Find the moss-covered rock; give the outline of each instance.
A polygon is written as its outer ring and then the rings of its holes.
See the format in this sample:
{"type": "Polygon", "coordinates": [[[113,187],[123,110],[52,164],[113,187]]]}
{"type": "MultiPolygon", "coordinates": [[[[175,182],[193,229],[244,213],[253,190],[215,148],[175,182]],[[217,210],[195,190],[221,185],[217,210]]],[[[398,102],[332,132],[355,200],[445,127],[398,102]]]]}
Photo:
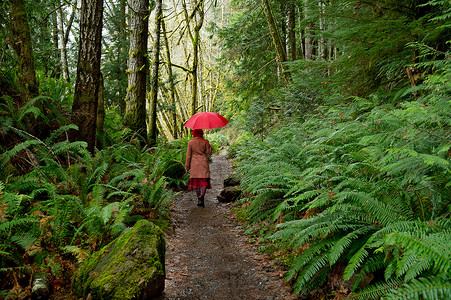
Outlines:
{"type": "Polygon", "coordinates": [[[91,294],[92,299],[119,299],[123,300],[134,299],[148,299],[162,293],[164,289],[165,269],[165,241],[163,233],[161,229],[152,223],[146,220],[141,220],[136,223],[134,227],[97,252],[84,262],[74,276],[73,281],[73,287],[80,296],[86,297],[91,294]]]}
{"type": "Polygon", "coordinates": [[[239,186],[241,181],[241,175],[238,173],[230,173],[232,174],[228,174],[224,179],[223,185],[224,187],[239,186]]]}

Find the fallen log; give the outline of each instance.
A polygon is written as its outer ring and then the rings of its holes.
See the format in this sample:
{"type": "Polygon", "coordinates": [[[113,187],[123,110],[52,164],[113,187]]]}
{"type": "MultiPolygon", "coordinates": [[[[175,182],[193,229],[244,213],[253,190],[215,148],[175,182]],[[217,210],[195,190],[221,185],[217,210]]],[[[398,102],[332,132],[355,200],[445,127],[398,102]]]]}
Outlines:
{"type": "Polygon", "coordinates": [[[50,294],[50,289],[49,285],[50,279],[49,275],[43,272],[39,272],[41,273],[35,273],[33,277],[32,286],[32,299],[37,300],[39,300],[48,299],[48,298],[50,294]]]}

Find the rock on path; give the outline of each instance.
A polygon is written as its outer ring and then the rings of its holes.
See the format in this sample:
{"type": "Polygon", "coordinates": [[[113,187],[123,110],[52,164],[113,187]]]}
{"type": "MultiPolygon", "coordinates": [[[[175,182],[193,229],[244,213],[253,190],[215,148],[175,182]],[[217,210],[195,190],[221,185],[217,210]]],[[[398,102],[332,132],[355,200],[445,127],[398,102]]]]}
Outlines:
{"type": "Polygon", "coordinates": [[[212,189],[207,191],[205,199],[205,208],[198,208],[194,191],[183,192],[175,201],[172,213],[175,228],[174,233],[168,234],[167,239],[165,293],[157,299],[211,299],[218,300],[225,299],[229,300],[240,299],[298,299],[290,294],[281,277],[281,272],[274,268],[270,262],[251,245],[247,243],[247,239],[237,225],[230,211],[231,206],[219,203],[216,198],[222,189],[224,177],[230,172],[230,164],[225,158],[224,154],[213,156],[213,161],[210,166],[212,178],[212,189]]]}

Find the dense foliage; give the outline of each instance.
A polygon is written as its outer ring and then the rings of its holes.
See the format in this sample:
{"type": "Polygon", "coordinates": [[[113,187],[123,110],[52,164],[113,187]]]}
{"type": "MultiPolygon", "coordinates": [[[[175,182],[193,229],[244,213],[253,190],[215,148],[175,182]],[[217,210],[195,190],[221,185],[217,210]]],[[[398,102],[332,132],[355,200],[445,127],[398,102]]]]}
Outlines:
{"type": "MultiPolygon", "coordinates": [[[[74,125],[63,125],[54,122],[59,118],[49,119],[33,106],[33,102],[17,111],[11,98],[4,97],[0,109],[1,126],[0,130],[3,150],[0,156],[1,169],[0,174],[0,271],[7,280],[1,282],[2,297],[9,289],[9,295],[16,295],[22,291],[20,286],[29,282],[28,276],[36,272],[46,272],[53,275],[54,285],[60,286],[70,281],[70,277],[79,263],[133,225],[138,220],[144,218],[152,220],[164,229],[170,224],[170,203],[177,194],[168,186],[176,188],[185,185],[186,178],[183,168],[186,139],[152,148],[142,148],[128,129],[119,130],[121,126],[114,112],[108,114],[107,122],[109,146],[93,155],[86,150],[86,142],[70,142],[67,137],[68,130],[76,129],[74,125]],[[27,121],[30,116],[55,127],[44,139],[28,134],[27,121]]],[[[56,113],[56,103],[47,105],[56,113]]]]}
{"type": "Polygon", "coordinates": [[[271,249],[290,267],[285,278],[293,283],[295,292],[318,298],[338,295],[361,299],[405,299],[443,299],[451,297],[451,221],[451,166],[451,117],[451,54],[449,44],[450,6],[442,1],[431,1],[424,5],[410,6],[412,14],[406,14],[409,6],[401,2],[389,8],[376,1],[365,3],[342,2],[329,4],[328,11],[337,25],[325,31],[346,47],[342,55],[333,62],[299,60],[290,62],[292,81],[289,87],[276,89],[270,92],[279,97],[279,102],[266,104],[278,106],[281,97],[293,106],[272,113],[272,118],[285,114],[281,123],[258,142],[253,134],[243,133],[229,151],[243,177],[241,185],[247,196],[241,200],[240,214],[252,225],[249,231],[263,236],[260,240],[270,244],[261,247],[271,249]],[[419,73],[417,77],[405,76],[406,69],[419,73]],[[348,29],[342,28],[351,18],[356,22],[348,29]]]}
{"type": "Polygon", "coordinates": [[[292,252],[291,268],[286,277],[295,281],[295,291],[304,293],[324,283],[332,271],[344,264],[344,280],[352,279],[353,289],[361,299],[375,298],[388,293],[414,293],[407,285],[415,285],[415,293],[429,299],[449,297],[451,290],[449,283],[451,260],[450,186],[451,174],[449,150],[450,102],[449,85],[436,84],[431,76],[422,89],[441,90],[439,94],[422,97],[415,101],[404,101],[395,107],[390,104],[380,104],[377,98],[368,99],[358,98],[346,104],[333,107],[319,107],[321,114],[310,115],[305,122],[288,126],[271,134],[259,144],[245,143],[236,154],[243,177],[242,186],[249,195],[242,203],[248,203],[248,219],[253,223],[270,220],[279,225],[271,237],[281,249],[292,252]],[[385,284],[372,286],[363,291],[358,288],[360,280],[369,274],[373,274],[375,282],[385,284]]]}

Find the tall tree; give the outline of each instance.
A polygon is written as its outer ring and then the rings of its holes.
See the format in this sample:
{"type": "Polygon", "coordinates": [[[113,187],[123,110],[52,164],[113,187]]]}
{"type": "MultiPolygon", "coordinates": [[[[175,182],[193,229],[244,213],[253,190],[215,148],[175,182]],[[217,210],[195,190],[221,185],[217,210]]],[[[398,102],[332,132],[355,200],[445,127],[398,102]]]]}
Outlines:
{"type": "MultiPolygon", "coordinates": [[[[304,40],[304,59],[312,60],[314,56],[315,47],[314,40],[314,23],[311,21],[309,21],[306,26],[304,32],[305,33],[304,40]]],[[[307,20],[311,20],[312,18],[309,14],[313,14],[312,10],[309,6],[309,0],[304,0],[304,18],[307,20]]]]}
{"type": "Polygon", "coordinates": [[[283,42],[275,20],[273,14],[269,1],[270,0],[261,0],[265,11],[266,18],[270,32],[276,52],[277,56],[277,60],[282,63],[282,70],[283,70],[285,79],[289,81],[289,74],[286,70],[286,68],[283,63],[287,61],[287,56],[286,49],[283,42]]]}
{"type": "Polygon", "coordinates": [[[77,76],[75,88],[74,100],[72,108],[72,120],[79,128],[78,133],[74,133],[72,138],[76,140],[82,140],[87,142],[89,151],[94,152],[96,137],[96,126],[98,102],[98,98],[100,82],[101,40],[102,36],[103,4],[103,0],[82,0],[81,8],[79,48],[77,70],[77,76]]]}
{"type": "Polygon", "coordinates": [[[147,130],[146,125],[146,86],[148,71],[148,61],[147,57],[148,39],[149,0],[130,0],[129,5],[131,14],[130,19],[130,45],[128,65],[128,85],[126,101],[125,124],[131,128],[135,132],[145,139],[147,130]]]}
{"type": "Polygon", "coordinates": [[[168,75],[169,79],[170,89],[170,101],[172,116],[171,124],[172,128],[172,135],[174,139],[177,139],[178,132],[177,127],[177,121],[176,102],[176,98],[174,78],[172,67],[171,56],[169,41],[167,36],[166,25],[164,19],[162,21],[162,31],[164,39],[166,54],[166,62],[168,75]]]}
{"type": "Polygon", "coordinates": [[[153,48],[152,80],[151,85],[150,119],[149,126],[149,140],[150,144],[155,144],[157,140],[157,114],[158,92],[159,71],[160,59],[160,40],[161,34],[162,12],[162,0],[157,0],[155,8],[155,36],[153,48]]]}
{"type": "MultiPolygon", "coordinates": [[[[51,16],[52,24],[52,38],[53,44],[55,49],[59,49],[59,34],[60,36],[57,14],[52,12],[51,16]]],[[[61,74],[61,55],[60,51],[55,51],[57,61],[60,62],[56,64],[54,69],[51,75],[52,77],[59,78],[61,74]]]]}
{"type": "Polygon", "coordinates": [[[104,22],[104,34],[108,35],[108,42],[103,44],[103,50],[102,73],[104,77],[106,105],[113,105],[119,107],[119,112],[122,117],[125,113],[125,102],[127,91],[128,82],[127,65],[129,54],[129,40],[130,34],[127,26],[127,0],[109,0],[104,3],[105,7],[104,22]]]}
{"type": "Polygon", "coordinates": [[[69,69],[68,65],[67,52],[67,46],[69,39],[69,35],[75,15],[77,3],[77,0],[76,0],[72,7],[72,11],[65,29],[64,27],[66,20],[63,7],[62,5],[59,5],[58,12],[58,20],[59,18],[58,26],[59,26],[58,30],[61,49],[60,47],[61,66],[63,78],[65,81],[70,82],[69,69]]]}
{"type": "Polygon", "coordinates": [[[192,4],[193,8],[192,12],[189,14],[185,0],[183,0],[182,4],[185,16],[185,20],[189,36],[192,43],[193,49],[193,55],[191,71],[192,79],[191,102],[191,115],[194,115],[197,111],[198,107],[198,74],[199,58],[200,36],[200,31],[203,25],[204,19],[204,0],[194,0],[192,4]],[[193,19],[194,21],[194,27],[192,31],[190,24],[193,19]]]}
{"type": "Polygon", "coordinates": [[[12,27],[12,46],[19,60],[19,74],[18,76],[22,92],[24,96],[23,103],[37,96],[39,92],[39,88],[36,76],[30,29],[26,11],[25,5],[23,0],[11,0],[10,3],[11,7],[12,27]]]}
{"type": "Polygon", "coordinates": [[[290,3],[289,5],[288,20],[288,37],[290,48],[289,47],[290,52],[290,56],[291,60],[296,60],[297,58],[297,53],[296,49],[297,45],[296,36],[296,7],[294,3],[290,3]]]}
{"type": "Polygon", "coordinates": [[[104,90],[104,81],[103,76],[101,73],[100,76],[99,88],[98,99],[97,117],[96,122],[96,146],[99,150],[104,148],[106,143],[105,136],[104,124],[105,120],[106,113],[105,111],[104,90]]]}

